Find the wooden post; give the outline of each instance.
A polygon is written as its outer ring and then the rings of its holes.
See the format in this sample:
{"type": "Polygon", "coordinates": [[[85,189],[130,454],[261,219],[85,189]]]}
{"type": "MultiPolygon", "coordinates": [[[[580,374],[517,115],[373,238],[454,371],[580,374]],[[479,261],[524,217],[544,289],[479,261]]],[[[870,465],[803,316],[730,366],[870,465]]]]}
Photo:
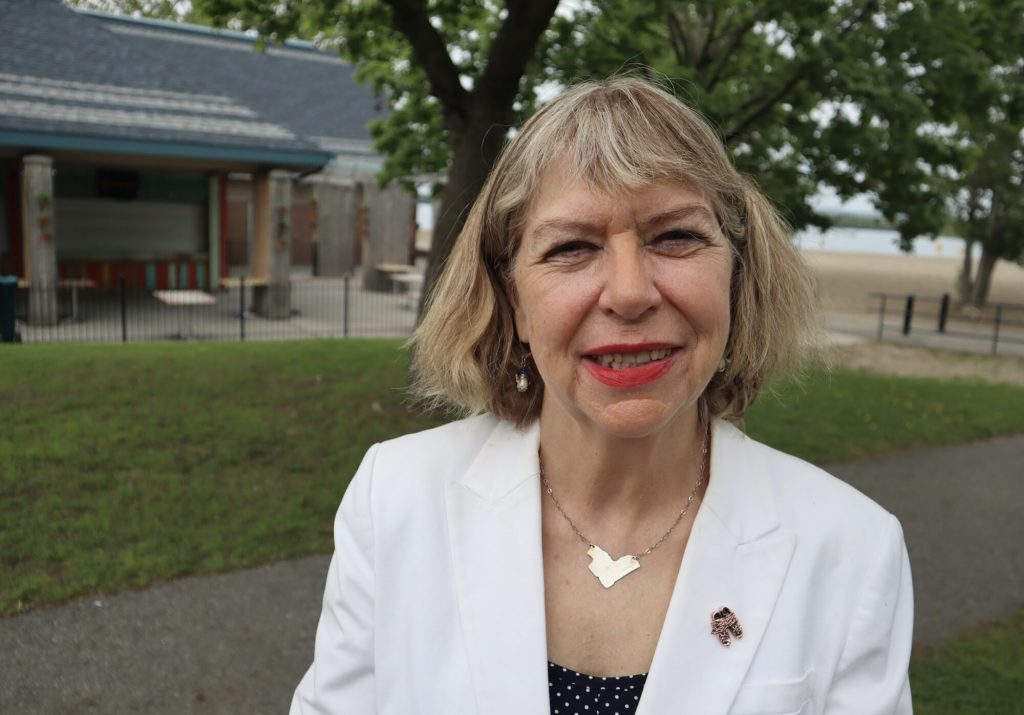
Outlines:
{"type": "Polygon", "coordinates": [[[207,230],[209,262],[207,284],[195,286],[201,290],[212,289],[219,284],[220,268],[222,261],[227,261],[227,257],[222,254],[222,238],[221,233],[222,223],[221,210],[222,206],[221,193],[223,189],[220,175],[213,175],[208,178],[208,226],[207,230]]]}
{"type": "Polygon", "coordinates": [[[252,262],[252,273],[255,278],[267,281],[265,285],[254,286],[253,309],[264,317],[272,319],[285,319],[290,317],[290,258],[292,238],[291,215],[291,174],[283,170],[274,170],[266,174],[260,174],[255,177],[254,226],[254,240],[252,262]]]}
{"type": "Polygon", "coordinates": [[[363,257],[363,286],[369,290],[388,291],[393,288],[390,279],[375,268],[380,264],[408,264],[410,257],[409,235],[410,227],[410,206],[415,206],[415,199],[406,191],[395,184],[380,190],[374,185],[369,185],[365,193],[368,210],[368,236],[363,257]]]}
{"type": "Polygon", "coordinates": [[[53,180],[52,158],[40,155],[26,155],[23,160],[22,182],[23,234],[26,278],[31,281],[28,318],[31,325],[55,325],[58,319],[57,300],[57,268],[55,240],[53,180]]]}
{"type": "Polygon", "coordinates": [[[354,268],[355,248],[357,229],[357,194],[355,186],[323,181],[315,185],[314,193],[316,198],[317,214],[317,276],[342,276],[352,272],[354,268]]]}
{"type": "Polygon", "coordinates": [[[270,248],[272,225],[272,211],[270,199],[270,184],[269,175],[265,173],[258,173],[253,176],[252,252],[250,256],[250,263],[249,272],[252,278],[264,281],[269,278],[270,248]]]}
{"type": "Polygon", "coordinates": [[[881,296],[881,300],[879,314],[879,321],[877,335],[877,340],[880,341],[883,339],[884,326],[886,311],[887,296],[883,293],[881,296]]]}

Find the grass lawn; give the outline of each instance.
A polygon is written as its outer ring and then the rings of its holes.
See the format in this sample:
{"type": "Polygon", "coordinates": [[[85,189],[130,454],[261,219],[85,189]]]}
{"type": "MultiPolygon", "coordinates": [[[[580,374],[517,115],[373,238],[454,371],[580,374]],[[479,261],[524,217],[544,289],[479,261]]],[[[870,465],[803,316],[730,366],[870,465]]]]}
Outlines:
{"type": "Polygon", "coordinates": [[[370,443],[431,425],[432,421],[403,403],[407,360],[397,341],[349,341],[345,342],[144,344],[121,346],[64,345],[12,346],[0,351],[0,522],[0,616],[87,593],[136,587],[183,574],[222,571],[330,550],[333,515],[348,479],[370,443]]]}
{"type": "MultiPolygon", "coordinates": [[[[3,346],[0,357],[0,617],[87,594],[140,586],[186,574],[222,571],[331,550],[332,517],[350,476],[370,443],[430,426],[438,421],[408,405],[402,392],[408,361],[398,341],[349,340],[284,343],[170,343],[117,346],[69,345],[3,346]]],[[[761,402],[750,415],[748,426],[752,436],[818,463],[834,462],[913,445],[962,441],[1024,430],[1024,388],[963,381],[918,380],[836,370],[831,377],[813,374],[799,391],[789,384],[761,402]]]]}
{"type": "Polygon", "coordinates": [[[779,449],[819,464],[826,464],[872,456],[906,447],[964,442],[1005,434],[1024,433],[1024,387],[990,383],[978,380],[897,377],[866,372],[837,369],[830,374],[812,373],[798,386],[784,383],[771,394],[764,395],[749,413],[746,426],[748,434],[779,449]]]}
{"type": "Polygon", "coordinates": [[[1024,611],[1012,618],[986,626],[977,633],[954,642],[931,654],[913,659],[911,665],[911,681],[915,713],[919,715],[1021,715],[1024,711],[1024,611]]]}

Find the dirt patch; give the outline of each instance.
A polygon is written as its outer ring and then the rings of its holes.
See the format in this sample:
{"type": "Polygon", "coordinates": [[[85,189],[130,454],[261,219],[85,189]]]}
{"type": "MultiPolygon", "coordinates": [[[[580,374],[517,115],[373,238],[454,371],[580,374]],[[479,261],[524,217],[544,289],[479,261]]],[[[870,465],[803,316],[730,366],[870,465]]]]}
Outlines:
{"type": "Polygon", "coordinates": [[[1011,357],[996,357],[924,348],[908,347],[876,342],[866,342],[837,347],[833,359],[835,365],[852,369],[906,377],[953,378],[979,379],[988,382],[1024,386],[1024,359],[1011,357]]]}

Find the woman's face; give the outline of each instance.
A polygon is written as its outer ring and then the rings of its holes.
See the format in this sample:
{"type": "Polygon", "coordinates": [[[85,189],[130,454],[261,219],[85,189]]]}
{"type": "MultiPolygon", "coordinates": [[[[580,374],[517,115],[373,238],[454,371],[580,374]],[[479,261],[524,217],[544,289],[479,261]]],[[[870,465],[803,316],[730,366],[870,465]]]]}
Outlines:
{"type": "Polygon", "coordinates": [[[702,194],[682,184],[658,183],[632,193],[602,195],[555,172],[541,184],[528,216],[513,272],[515,287],[515,320],[520,339],[527,343],[545,386],[544,413],[553,410],[589,428],[620,437],[641,437],[656,433],[686,411],[693,410],[724,353],[729,332],[732,253],[702,194]]]}

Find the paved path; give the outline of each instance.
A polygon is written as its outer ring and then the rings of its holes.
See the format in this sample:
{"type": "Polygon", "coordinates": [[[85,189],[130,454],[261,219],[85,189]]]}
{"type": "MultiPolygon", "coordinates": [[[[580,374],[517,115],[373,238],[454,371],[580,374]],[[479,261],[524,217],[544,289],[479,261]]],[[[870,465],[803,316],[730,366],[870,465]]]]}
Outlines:
{"type": "MultiPolygon", "coordinates": [[[[293,688],[309,663],[328,557],[315,557],[232,574],[189,578],[145,590],[76,602],[60,608],[0,620],[0,713],[59,715],[77,713],[170,715],[220,713],[252,715],[285,713],[293,688]]],[[[903,523],[911,556],[917,597],[916,643],[920,646],[937,646],[982,621],[1003,617],[1024,607],[1024,437],[1010,437],[962,446],[913,451],[837,466],[830,469],[896,513],[903,523]]]]}
{"type": "Polygon", "coordinates": [[[901,452],[883,457],[828,467],[831,471],[889,509],[901,519],[910,555],[916,596],[915,643],[925,647],[941,645],[980,622],[1001,618],[1024,608],[1024,435],[962,445],[901,452]]]}
{"type": "MultiPolygon", "coordinates": [[[[992,337],[993,327],[991,323],[986,324],[950,327],[950,331],[961,330],[961,334],[938,334],[930,321],[919,321],[909,336],[902,335],[902,324],[891,315],[885,324],[883,336],[885,342],[904,346],[928,348],[988,355],[992,353],[993,342],[992,337]]],[[[825,326],[833,340],[839,344],[854,342],[875,341],[878,336],[878,316],[866,313],[825,313],[824,318],[825,326]]],[[[1024,330],[1018,324],[1004,325],[1000,328],[997,355],[1024,357],[1024,330]]],[[[1020,321],[1020,312],[1015,312],[1013,320],[1020,321]]]]}

